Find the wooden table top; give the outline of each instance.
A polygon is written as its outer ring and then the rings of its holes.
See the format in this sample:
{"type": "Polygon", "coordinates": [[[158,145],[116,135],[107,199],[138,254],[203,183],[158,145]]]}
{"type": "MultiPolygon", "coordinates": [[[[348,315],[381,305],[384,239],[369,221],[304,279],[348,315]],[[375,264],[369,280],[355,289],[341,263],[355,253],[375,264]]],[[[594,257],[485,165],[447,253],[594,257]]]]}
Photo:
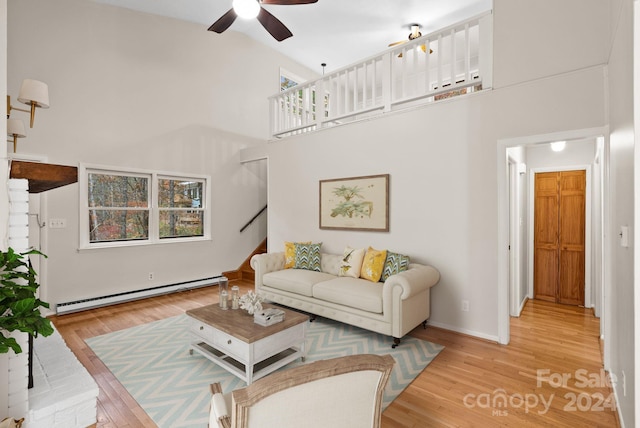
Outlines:
{"type": "MultiPolygon", "coordinates": [[[[309,320],[309,316],[281,307],[277,307],[285,312],[285,319],[281,322],[268,326],[262,326],[254,322],[253,315],[249,315],[245,310],[240,309],[234,310],[230,309],[222,310],[217,303],[203,307],[187,310],[186,315],[213,327],[242,341],[248,343],[254,342],[309,320]]],[[[263,304],[264,309],[277,306],[267,304],[263,304]]]]}

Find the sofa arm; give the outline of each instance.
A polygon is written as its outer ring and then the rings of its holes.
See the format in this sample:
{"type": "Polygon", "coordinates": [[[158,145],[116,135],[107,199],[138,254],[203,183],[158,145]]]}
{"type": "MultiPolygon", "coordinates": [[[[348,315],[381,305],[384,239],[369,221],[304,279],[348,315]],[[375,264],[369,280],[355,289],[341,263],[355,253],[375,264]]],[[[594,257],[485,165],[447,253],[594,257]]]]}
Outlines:
{"type": "Polygon", "coordinates": [[[391,276],[385,281],[384,288],[390,290],[396,286],[400,286],[402,290],[400,297],[403,300],[407,299],[414,295],[424,291],[437,284],[440,278],[439,271],[433,267],[414,263],[409,265],[409,269],[391,276]]]}
{"type": "Polygon", "coordinates": [[[285,256],[284,252],[278,252],[276,253],[266,253],[254,255],[251,259],[250,264],[255,272],[255,287],[257,291],[263,284],[262,279],[263,275],[267,273],[284,269],[285,260],[285,256]]]}

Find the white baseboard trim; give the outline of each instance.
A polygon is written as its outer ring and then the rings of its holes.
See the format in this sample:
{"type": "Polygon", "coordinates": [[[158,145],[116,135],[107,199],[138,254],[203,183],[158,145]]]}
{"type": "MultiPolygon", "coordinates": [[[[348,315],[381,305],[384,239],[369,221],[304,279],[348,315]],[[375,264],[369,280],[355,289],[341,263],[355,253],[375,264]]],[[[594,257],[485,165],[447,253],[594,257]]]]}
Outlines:
{"type": "Polygon", "coordinates": [[[454,326],[442,323],[437,322],[433,322],[429,319],[427,325],[444,329],[483,339],[499,343],[499,339],[497,335],[490,335],[483,333],[454,326]]]}
{"type": "Polygon", "coordinates": [[[526,295],[525,297],[521,303],[518,309],[518,312],[517,317],[520,317],[524,308],[524,307],[529,299],[528,295],[527,297],[526,295]]]}
{"type": "MultiPolygon", "coordinates": [[[[619,424],[620,424],[620,428],[625,428],[625,425],[624,420],[622,416],[623,414],[620,407],[620,402],[617,387],[616,389],[615,384],[612,389],[613,391],[615,401],[616,405],[616,411],[619,424]]],[[[611,370],[607,370],[607,372],[611,378],[612,375],[611,370]]]]}

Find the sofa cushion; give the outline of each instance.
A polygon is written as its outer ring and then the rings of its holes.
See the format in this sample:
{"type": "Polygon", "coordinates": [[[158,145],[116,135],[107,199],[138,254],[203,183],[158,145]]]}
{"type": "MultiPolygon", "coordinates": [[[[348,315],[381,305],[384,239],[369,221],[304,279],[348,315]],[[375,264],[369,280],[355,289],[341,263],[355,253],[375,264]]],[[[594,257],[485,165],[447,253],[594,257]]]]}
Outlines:
{"type": "Polygon", "coordinates": [[[364,258],[365,252],[365,248],[358,249],[354,249],[348,246],[347,246],[343,253],[343,257],[340,268],[339,276],[346,276],[355,278],[359,278],[362,264],[364,258]]]}
{"type": "Polygon", "coordinates": [[[384,282],[388,278],[393,275],[407,270],[410,262],[409,256],[404,255],[387,251],[386,259],[384,267],[380,281],[384,282]]]}
{"type": "Polygon", "coordinates": [[[376,283],[380,280],[385,263],[387,251],[385,250],[377,250],[369,246],[365,255],[362,266],[360,277],[376,283]]]}
{"type": "Polygon", "coordinates": [[[263,275],[263,284],[266,286],[306,296],[312,297],[312,288],[316,283],[333,279],[335,276],[327,273],[298,269],[287,269],[285,270],[275,271],[263,275]]]}
{"type": "Polygon", "coordinates": [[[334,279],[318,283],[313,286],[313,297],[322,300],[374,313],[382,313],[382,292],[383,284],[378,282],[374,284],[366,280],[349,277],[340,277],[334,279]]]}
{"type": "Polygon", "coordinates": [[[320,272],[321,270],[321,254],[320,250],[322,243],[311,244],[295,243],[295,262],[294,269],[305,269],[320,272]]]}

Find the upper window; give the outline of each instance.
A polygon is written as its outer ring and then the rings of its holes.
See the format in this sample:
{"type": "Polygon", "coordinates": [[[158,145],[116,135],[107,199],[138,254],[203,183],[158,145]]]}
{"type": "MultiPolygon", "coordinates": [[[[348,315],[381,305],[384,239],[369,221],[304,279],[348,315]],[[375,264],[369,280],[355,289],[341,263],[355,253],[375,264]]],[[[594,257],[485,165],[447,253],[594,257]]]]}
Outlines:
{"type": "Polygon", "coordinates": [[[81,166],[81,215],[81,248],[88,248],[157,243],[162,242],[179,242],[208,239],[210,235],[208,231],[208,200],[207,193],[209,177],[200,176],[170,175],[153,172],[116,170],[99,167],[81,166]]]}
{"type": "Polygon", "coordinates": [[[304,81],[301,77],[297,76],[290,72],[280,67],[280,91],[284,91],[292,87],[296,86],[304,81]]]}

